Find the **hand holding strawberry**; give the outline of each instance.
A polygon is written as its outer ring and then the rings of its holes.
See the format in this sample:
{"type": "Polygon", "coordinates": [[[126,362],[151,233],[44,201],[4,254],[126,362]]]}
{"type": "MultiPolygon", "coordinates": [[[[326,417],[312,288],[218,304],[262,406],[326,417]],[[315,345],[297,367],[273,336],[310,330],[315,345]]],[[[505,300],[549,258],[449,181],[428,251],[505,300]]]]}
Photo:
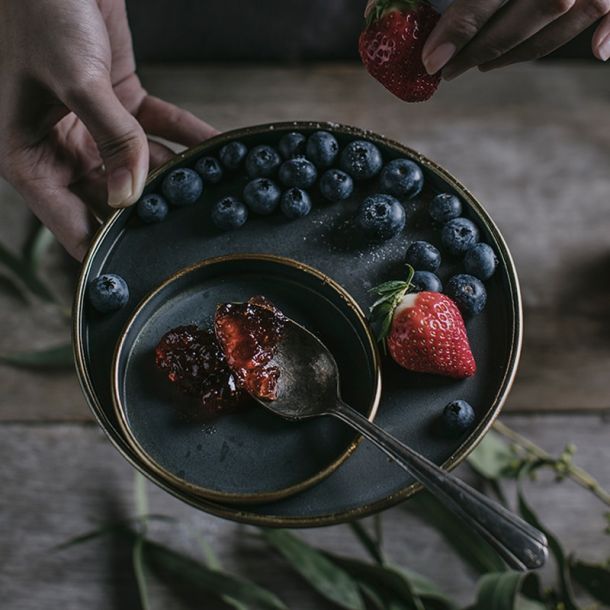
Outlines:
{"type": "Polygon", "coordinates": [[[422,51],[426,40],[441,16],[424,0],[378,0],[369,3],[365,28],[359,37],[359,51],[362,61],[369,73],[390,91],[401,99],[408,102],[419,102],[427,100],[435,93],[440,81],[440,74],[429,75],[422,62],[422,51]]]}
{"type": "Polygon", "coordinates": [[[379,326],[379,340],[384,342],[394,360],[401,366],[414,372],[431,373],[461,379],[473,376],[476,371],[476,364],[471,351],[463,319],[455,303],[448,297],[440,293],[430,292],[409,293],[414,270],[409,265],[409,276],[407,281],[388,281],[372,290],[381,297],[372,306],[372,321],[379,326]]]}

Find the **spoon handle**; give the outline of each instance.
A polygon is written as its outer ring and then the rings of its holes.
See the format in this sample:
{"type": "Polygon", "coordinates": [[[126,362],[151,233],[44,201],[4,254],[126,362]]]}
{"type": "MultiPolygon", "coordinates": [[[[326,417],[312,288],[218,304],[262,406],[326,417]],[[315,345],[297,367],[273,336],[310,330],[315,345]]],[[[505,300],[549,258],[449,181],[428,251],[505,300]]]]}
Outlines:
{"type": "Polygon", "coordinates": [[[347,405],[338,400],[336,407],[328,412],[351,426],[376,445],[409,473],[448,508],[482,536],[504,559],[513,568],[521,570],[535,569],[540,567],[545,563],[548,553],[548,543],[544,535],[519,517],[469,486],[465,483],[407,446],[347,405]]]}

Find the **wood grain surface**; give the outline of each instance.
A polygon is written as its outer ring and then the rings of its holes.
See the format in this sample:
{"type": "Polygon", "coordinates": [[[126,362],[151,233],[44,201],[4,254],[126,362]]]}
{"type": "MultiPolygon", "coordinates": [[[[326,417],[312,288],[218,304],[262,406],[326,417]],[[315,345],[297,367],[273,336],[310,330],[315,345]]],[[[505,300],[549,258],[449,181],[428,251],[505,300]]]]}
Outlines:
{"type": "MultiPolygon", "coordinates": [[[[610,100],[610,81],[600,68],[570,64],[520,66],[484,76],[474,73],[442,86],[436,97],[426,105],[408,106],[396,101],[356,66],[339,64],[288,68],[268,66],[148,67],[141,71],[146,87],[153,93],[184,106],[223,130],[250,124],[293,119],[333,120],[375,130],[421,151],[454,173],[488,208],[511,247],[521,279],[525,309],[525,338],[522,365],[508,403],[505,421],[555,453],[571,440],[579,446],[577,461],[610,487],[609,392],[607,379],[610,368],[610,212],[610,124],[607,119],[610,100]]],[[[131,515],[134,473],[92,421],[73,373],[37,373],[0,366],[0,607],[9,610],[48,608],[104,610],[137,608],[129,548],[108,539],[60,552],[51,548],[105,520],[131,515]]],[[[151,510],[177,516],[186,524],[177,529],[161,527],[154,535],[182,549],[197,554],[196,532],[203,532],[227,567],[277,591],[293,609],[323,609],[325,604],[273,556],[264,551],[253,530],[198,513],[149,484],[151,510]]],[[[431,531],[397,508],[386,514],[389,556],[442,582],[447,592],[464,601],[473,598],[473,577],[431,531]]],[[[569,482],[559,486],[548,480],[532,491],[532,500],[550,526],[565,539],[568,547],[585,548],[591,559],[606,559],[609,553],[599,502],[569,482]]],[[[69,334],[69,321],[62,311],[35,300],[26,305],[0,293],[0,353],[64,343],[69,334]]],[[[16,191],[0,180],[0,241],[17,252],[28,235],[31,220],[16,191]]],[[[44,262],[44,275],[65,306],[69,306],[76,268],[55,246],[44,262]]],[[[304,533],[305,537],[338,552],[357,554],[357,546],[346,526],[304,533]]],[[[157,582],[153,608],[184,608],[188,600],[157,582]]]]}

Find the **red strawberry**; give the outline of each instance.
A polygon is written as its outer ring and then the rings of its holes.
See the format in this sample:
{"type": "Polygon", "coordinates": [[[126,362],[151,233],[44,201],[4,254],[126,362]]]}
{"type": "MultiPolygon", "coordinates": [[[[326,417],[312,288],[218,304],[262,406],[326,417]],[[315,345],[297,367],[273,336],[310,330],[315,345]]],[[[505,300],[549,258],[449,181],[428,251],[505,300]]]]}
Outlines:
{"type": "Polygon", "coordinates": [[[448,297],[440,293],[432,292],[408,293],[413,272],[411,268],[411,276],[407,282],[386,282],[373,290],[381,297],[373,306],[373,319],[380,324],[380,340],[384,341],[393,359],[401,366],[411,371],[437,374],[460,379],[473,376],[476,371],[476,364],[471,351],[462,315],[454,302],[448,297]]]}
{"type": "Polygon", "coordinates": [[[428,75],[422,62],[422,49],[429,35],[441,16],[424,0],[378,0],[367,13],[367,24],[359,39],[359,51],[362,61],[369,73],[390,91],[402,100],[409,102],[419,102],[427,100],[435,93],[440,81],[440,74],[428,75]]]}

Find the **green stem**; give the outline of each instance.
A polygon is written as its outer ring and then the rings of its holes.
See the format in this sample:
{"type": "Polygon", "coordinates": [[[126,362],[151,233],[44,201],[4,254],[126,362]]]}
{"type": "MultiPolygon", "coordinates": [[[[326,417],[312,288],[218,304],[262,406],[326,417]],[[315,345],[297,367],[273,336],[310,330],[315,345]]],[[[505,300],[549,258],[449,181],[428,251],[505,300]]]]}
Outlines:
{"type": "MultiPolygon", "coordinates": [[[[522,435],[513,430],[500,421],[496,420],[493,425],[494,430],[503,436],[508,439],[531,455],[542,460],[552,462],[556,462],[556,458],[544,450],[522,435]]],[[[610,494],[599,483],[596,479],[583,469],[570,463],[566,464],[566,474],[575,482],[584,488],[590,491],[606,505],[610,506],[610,494]]]]}
{"type": "Polygon", "coordinates": [[[146,478],[138,471],[134,471],[134,501],[136,517],[141,519],[140,526],[140,535],[144,535],[147,529],[148,501],[146,482],[146,478]]]}

